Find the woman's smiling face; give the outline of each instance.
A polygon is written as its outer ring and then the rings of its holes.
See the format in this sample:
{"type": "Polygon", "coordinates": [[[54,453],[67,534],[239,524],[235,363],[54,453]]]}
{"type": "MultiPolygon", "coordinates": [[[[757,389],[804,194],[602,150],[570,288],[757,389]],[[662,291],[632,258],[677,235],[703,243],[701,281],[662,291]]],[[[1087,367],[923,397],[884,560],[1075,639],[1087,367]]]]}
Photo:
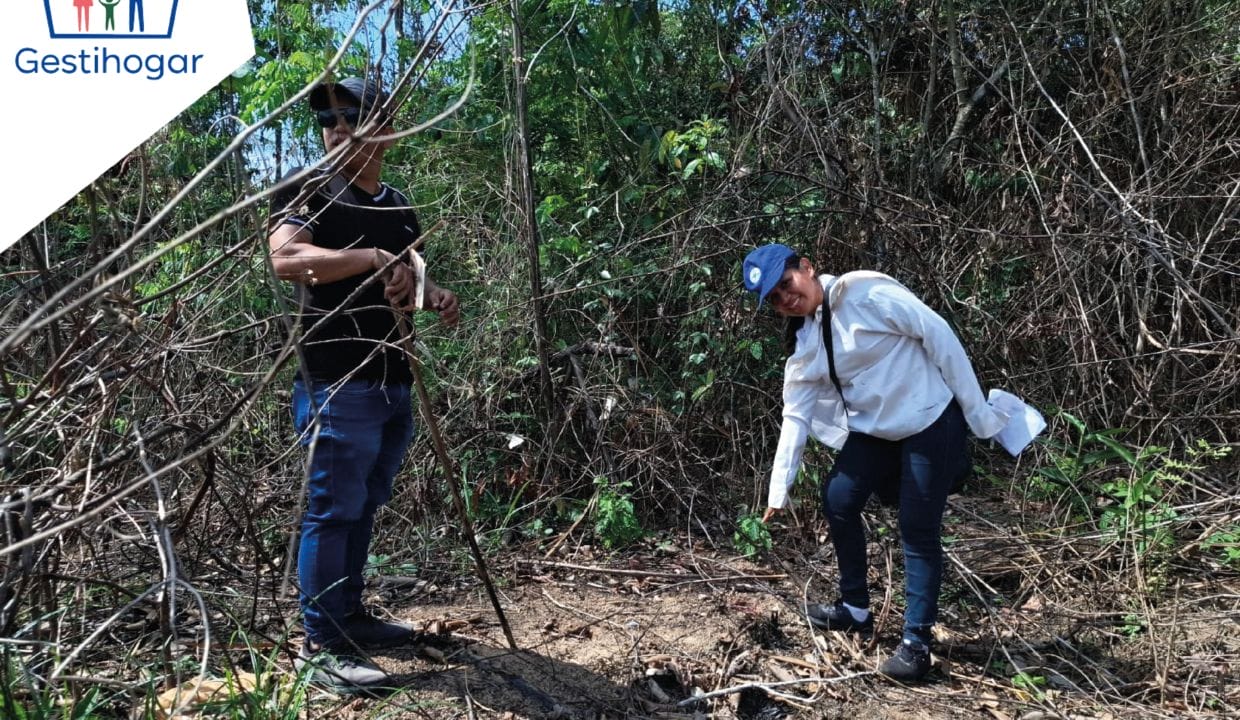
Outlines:
{"type": "Polygon", "coordinates": [[[766,301],[772,305],[777,314],[785,317],[813,315],[823,300],[822,288],[814,274],[812,266],[807,259],[802,258],[799,267],[785,270],[780,280],[766,297],[766,301]]]}

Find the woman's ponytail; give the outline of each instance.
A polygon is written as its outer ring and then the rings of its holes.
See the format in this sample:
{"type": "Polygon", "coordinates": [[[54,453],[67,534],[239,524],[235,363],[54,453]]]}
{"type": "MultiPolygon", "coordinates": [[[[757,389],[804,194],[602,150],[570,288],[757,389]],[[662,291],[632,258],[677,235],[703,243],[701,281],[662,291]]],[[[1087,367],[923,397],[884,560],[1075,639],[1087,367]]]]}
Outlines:
{"type": "Polygon", "coordinates": [[[787,317],[786,319],[782,339],[783,348],[786,356],[792,355],[796,348],[797,334],[803,326],[805,318],[803,316],[787,317]]]}
{"type": "MultiPolygon", "coordinates": [[[[791,356],[795,350],[797,334],[804,324],[804,316],[787,317],[782,338],[782,343],[785,356],[791,356]]],[[[801,261],[801,256],[794,253],[785,262],[785,271],[792,269],[799,269],[801,261]]]]}

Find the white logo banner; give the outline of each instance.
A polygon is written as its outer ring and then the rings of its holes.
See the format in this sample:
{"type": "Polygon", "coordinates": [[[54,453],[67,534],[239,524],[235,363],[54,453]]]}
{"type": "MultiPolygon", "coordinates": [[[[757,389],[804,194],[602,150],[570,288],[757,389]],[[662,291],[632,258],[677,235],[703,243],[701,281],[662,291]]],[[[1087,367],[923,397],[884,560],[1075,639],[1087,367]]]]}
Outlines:
{"type": "Polygon", "coordinates": [[[253,56],[253,38],[246,0],[5,0],[4,22],[0,24],[0,78],[11,103],[0,121],[6,144],[5,210],[0,215],[0,252],[6,249],[253,56]]]}

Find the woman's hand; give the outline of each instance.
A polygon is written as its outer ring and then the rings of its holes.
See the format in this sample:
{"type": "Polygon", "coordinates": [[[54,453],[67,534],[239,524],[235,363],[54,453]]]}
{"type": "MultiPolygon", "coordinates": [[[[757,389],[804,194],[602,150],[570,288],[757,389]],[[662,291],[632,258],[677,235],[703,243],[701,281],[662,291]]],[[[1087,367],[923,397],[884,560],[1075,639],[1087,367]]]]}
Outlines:
{"type": "Polygon", "coordinates": [[[765,524],[770,520],[782,513],[782,509],[772,507],[768,507],[761,518],[761,522],[765,524]]]}

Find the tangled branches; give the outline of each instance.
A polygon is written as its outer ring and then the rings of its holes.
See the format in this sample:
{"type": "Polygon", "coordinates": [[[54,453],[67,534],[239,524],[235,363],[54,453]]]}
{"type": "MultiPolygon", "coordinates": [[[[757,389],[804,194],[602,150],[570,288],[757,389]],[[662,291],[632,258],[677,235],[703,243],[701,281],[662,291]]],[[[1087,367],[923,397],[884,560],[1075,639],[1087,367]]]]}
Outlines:
{"type": "MultiPolygon", "coordinates": [[[[506,49],[507,19],[488,6],[429,17],[376,13],[394,3],[377,2],[361,16],[333,63],[357,61],[359,32],[382,50],[360,60],[372,68],[405,51],[387,75],[409,133],[429,129],[393,162],[392,184],[416,188],[416,202],[449,227],[429,248],[444,283],[461,291],[469,333],[422,327],[448,442],[473,488],[470,507],[489,538],[583,540],[601,496],[629,495],[644,527],[688,528],[723,545],[738,509],[758,506],[777,429],[779,332],[740,301],[734,269],[745,248],[766,240],[792,243],[830,273],[868,266],[896,275],[955,323],[987,386],[1007,387],[1058,417],[1048,442],[1017,467],[990,461],[1020,526],[1056,527],[1067,539],[1031,550],[1028,584],[1066,583],[1061,595],[1125,586],[1124,610],[1155,621],[1175,579],[1200,569],[1235,574],[1222,539],[1237,529],[1233,455],[1196,456],[1234,446],[1240,402],[1240,282],[1237,66],[1237,10],[1223,3],[1189,11],[1134,2],[1078,6],[1052,2],[985,15],[949,3],[921,13],[905,4],[864,12],[826,1],[759,13],[739,3],[716,15],[690,3],[662,27],[643,15],[550,4],[528,18],[526,43],[542,294],[555,413],[543,419],[530,382],[542,361],[535,346],[527,247],[519,246],[510,119],[512,73],[503,54],[474,56],[451,37],[468,31],[482,48],[506,49]],[[1148,554],[1150,537],[1164,529],[1172,545],[1148,554]]],[[[140,691],[213,663],[236,636],[266,648],[282,642],[295,612],[282,588],[302,477],[282,390],[294,372],[298,329],[293,298],[272,278],[265,252],[265,206],[275,172],[257,182],[260,155],[314,155],[286,139],[307,128],[291,111],[305,98],[304,67],[294,86],[220,93],[216,107],[181,119],[9,251],[0,281],[0,463],[4,545],[0,553],[0,634],[6,657],[44,690],[62,681],[140,691]],[[171,155],[203,170],[190,178],[172,171],[171,155]]],[[[427,573],[456,571],[431,559],[442,527],[429,447],[418,445],[384,524],[382,552],[427,573]]],[[[269,67],[297,70],[296,60],[276,46],[269,67]]]]}

